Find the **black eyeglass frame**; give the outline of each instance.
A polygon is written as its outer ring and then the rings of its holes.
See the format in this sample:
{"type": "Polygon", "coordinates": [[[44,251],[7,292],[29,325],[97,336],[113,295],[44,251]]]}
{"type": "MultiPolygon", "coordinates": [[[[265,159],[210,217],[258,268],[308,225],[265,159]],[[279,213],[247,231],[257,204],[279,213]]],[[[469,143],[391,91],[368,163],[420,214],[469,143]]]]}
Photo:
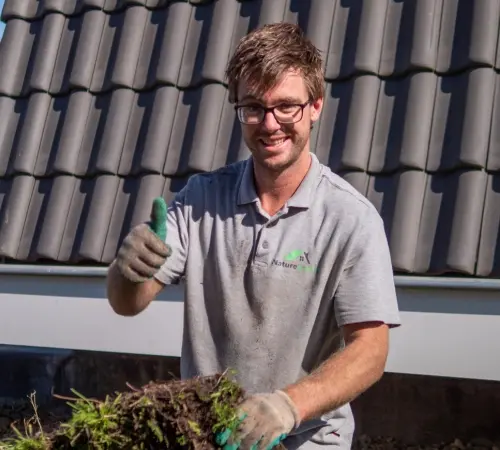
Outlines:
{"type": "Polygon", "coordinates": [[[296,120],[289,122],[285,122],[281,121],[277,118],[274,109],[284,105],[278,105],[271,107],[265,107],[261,105],[235,105],[234,108],[239,121],[246,125],[257,125],[261,124],[264,120],[268,112],[272,113],[276,121],[281,124],[292,124],[300,122],[301,119],[302,121],[304,108],[311,103],[310,99],[304,103],[300,104],[289,104],[286,106],[293,107],[300,107],[300,109],[297,113],[297,116],[300,110],[300,117],[296,120]],[[244,122],[240,116],[240,110],[246,107],[250,107],[259,108],[263,111],[261,121],[248,123],[249,122],[244,122]]]}

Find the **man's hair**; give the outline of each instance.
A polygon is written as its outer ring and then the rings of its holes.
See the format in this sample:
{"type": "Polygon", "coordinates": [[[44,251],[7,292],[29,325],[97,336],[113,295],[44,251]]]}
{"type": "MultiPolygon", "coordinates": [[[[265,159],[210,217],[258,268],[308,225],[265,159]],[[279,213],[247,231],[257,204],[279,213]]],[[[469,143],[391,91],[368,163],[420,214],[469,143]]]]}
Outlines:
{"type": "Polygon", "coordinates": [[[281,22],[263,26],[252,31],[242,38],[228,64],[226,71],[230,102],[235,102],[239,82],[245,80],[252,95],[262,95],[276,84],[287,70],[297,71],[303,76],[309,93],[309,100],[314,101],[324,95],[324,84],[322,60],[319,50],[311,43],[299,26],[289,23],[281,22]]]}

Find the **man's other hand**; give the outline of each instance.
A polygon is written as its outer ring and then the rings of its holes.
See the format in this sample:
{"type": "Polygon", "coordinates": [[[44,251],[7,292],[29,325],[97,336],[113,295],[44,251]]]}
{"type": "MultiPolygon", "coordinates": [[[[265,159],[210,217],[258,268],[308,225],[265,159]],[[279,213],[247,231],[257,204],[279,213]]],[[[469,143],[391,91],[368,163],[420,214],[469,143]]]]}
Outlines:
{"type": "Polygon", "coordinates": [[[243,419],[234,433],[227,436],[227,432],[222,434],[218,437],[218,444],[225,450],[268,450],[279,444],[293,430],[299,425],[299,420],[298,413],[293,403],[285,392],[278,390],[270,394],[258,394],[251,396],[240,404],[240,409],[243,419]]]}

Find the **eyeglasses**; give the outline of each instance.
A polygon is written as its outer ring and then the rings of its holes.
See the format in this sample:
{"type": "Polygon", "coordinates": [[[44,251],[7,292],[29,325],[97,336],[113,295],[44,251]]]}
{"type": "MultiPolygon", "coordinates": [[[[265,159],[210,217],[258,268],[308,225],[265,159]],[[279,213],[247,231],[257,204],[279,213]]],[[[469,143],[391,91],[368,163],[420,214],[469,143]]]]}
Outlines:
{"type": "Polygon", "coordinates": [[[302,119],[304,109],[310,102],[308,101],[302,104],[284,104],[271,107],[265,107],[258,105],[239,105],[235,106],[240,123],[254,125],[260,124],[264,120],[266,113],[271,112],[278,123],[283,124],[290,124],[298,122],[302,119]]]}

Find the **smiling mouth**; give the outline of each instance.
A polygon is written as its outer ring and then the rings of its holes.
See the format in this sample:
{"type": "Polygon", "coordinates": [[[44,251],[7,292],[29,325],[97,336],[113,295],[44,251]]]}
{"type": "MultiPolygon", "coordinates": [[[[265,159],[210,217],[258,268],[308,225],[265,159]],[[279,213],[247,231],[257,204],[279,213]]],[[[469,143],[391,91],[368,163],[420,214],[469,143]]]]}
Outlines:
{"type": "Polygon", "coordinates": [[[288,139],[288,137],[283,137],[285,138],[277,139],[259,139],[259,142],[265,146],[268,147],[278,147],[285,143],[288,139]]]}

